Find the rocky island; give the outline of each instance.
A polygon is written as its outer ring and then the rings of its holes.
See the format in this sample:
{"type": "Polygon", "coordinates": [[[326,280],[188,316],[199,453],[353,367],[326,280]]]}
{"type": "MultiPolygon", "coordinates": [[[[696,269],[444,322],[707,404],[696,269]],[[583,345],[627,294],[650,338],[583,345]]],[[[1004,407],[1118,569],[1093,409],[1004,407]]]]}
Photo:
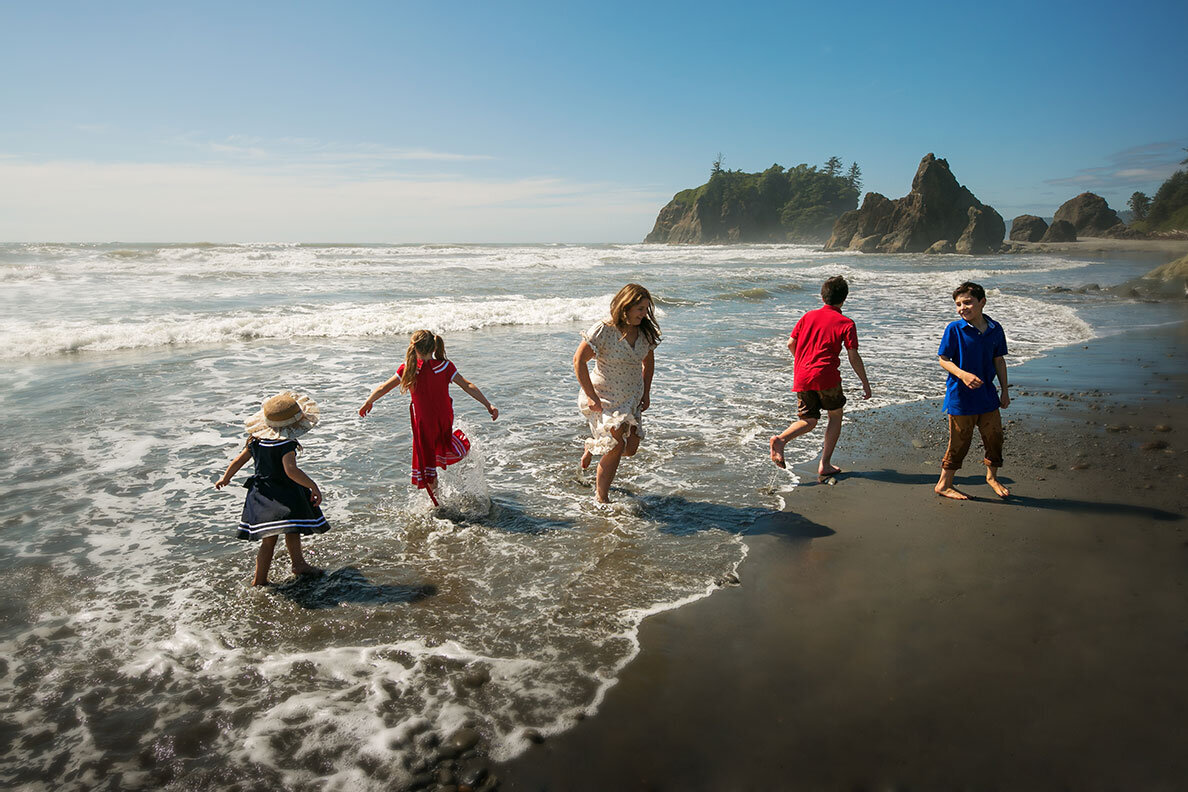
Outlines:
{"type": "Polygon", "coordinates": [[[1000,214],[992,207],[982,203],[954,177],[947,162],[929,153],[921,160],[908,195],[892,201],[879,193],[867,193],[860,209],[844,213],[835,224],[825,249],[886,253],[952,253],[979,254],[999,251],[1005,234],[1005,224],[1000,214]]]}

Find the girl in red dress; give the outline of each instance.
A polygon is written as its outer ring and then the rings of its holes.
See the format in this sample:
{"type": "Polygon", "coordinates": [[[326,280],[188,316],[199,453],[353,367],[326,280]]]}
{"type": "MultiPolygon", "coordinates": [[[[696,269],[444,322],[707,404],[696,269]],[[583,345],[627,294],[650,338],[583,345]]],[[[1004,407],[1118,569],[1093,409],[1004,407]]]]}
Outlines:
{"type": "Polygon", "coordinates": [[[411,394],[410,414],[413,440],[412,484],[426,490],[434,504],[438,467],[444,468],[463,459],[469,451],[470,443],[462,431],[453,429],[453,411],[449,388],[451,382],[455,383],[487,409],[494,421],[498,416],[498,411],[474,384],[465,379],[446,357],[444,339],[427,330],[418,330],[411,336],[404,363],[397,370],[395,375],[373,391],[359,411],[359,416],[366,417],[376,401],[398,386],[411,394]]]}

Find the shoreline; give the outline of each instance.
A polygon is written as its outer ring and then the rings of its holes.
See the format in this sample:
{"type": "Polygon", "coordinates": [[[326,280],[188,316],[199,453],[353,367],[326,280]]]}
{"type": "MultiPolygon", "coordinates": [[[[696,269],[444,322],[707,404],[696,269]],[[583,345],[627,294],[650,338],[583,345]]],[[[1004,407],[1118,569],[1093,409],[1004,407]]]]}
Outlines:
{"type": "Polygon", "coordinates": [[[1181,397],[1188,382],[1188,322],[1060,347],[1010,370],[1014,403],[1003,415],[1007,433],[1006,463],[999,475],[1013,491],[1007,502],[991,496],[981,476],[977,439],[956,481],[976,500],[959,503],[932,495],[947,434],[937,399],[848,415],[835,461],[847,470],[834,486],[818,485],[807,470],[784,510],[764,518],[745,536],[750,551],[738,570],[741,585],[646,619],[639,630],[639,653],[590,719],[495,768],[506,790],[949,788],[1173,789],[1188,773],[1182,746],[1188,739],[1188,691],[1182,683],[1188,604],[1181,580],[1188,540],[1188,456],[1188,405],[1181,397]]]}
{"type": "Polygon", "coordinates": [[[1021,247],[1016,253],[1116,253],[1123,252],[1134,253],[1165,254],[1170,256],[1169,261],[1184,255],[1188,255],[1188,239],[1118,239],[1102,237],[1084,237],[1072,242],[1028,242],[1005,239],[1004,244],[1021,247]]]}

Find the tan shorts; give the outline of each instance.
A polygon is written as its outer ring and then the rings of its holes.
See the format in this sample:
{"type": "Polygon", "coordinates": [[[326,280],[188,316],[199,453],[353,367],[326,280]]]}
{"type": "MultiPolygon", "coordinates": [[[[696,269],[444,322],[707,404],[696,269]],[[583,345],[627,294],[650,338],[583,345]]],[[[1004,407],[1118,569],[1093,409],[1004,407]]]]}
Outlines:
{"type": "Polygon", "coordinates": [[[1003,455],[1004,435],[999,408],[991,412],[975,415],[949,415],[949,443],[941,467],[948,470],[956,470],[960,468],[970,448],[975,427],[980,433],[984,448],[984,464],[989,467],[1000,468],[1003,464],[1003,455]]]}
{"type": "Polygon", "coordinates": [[[841,409],[847,401],[840,385],[835,387],[822,390],[796,391],[798,402],[797,415],[800,420],[819,420],[822,409],[829,411],[841,409]]]}

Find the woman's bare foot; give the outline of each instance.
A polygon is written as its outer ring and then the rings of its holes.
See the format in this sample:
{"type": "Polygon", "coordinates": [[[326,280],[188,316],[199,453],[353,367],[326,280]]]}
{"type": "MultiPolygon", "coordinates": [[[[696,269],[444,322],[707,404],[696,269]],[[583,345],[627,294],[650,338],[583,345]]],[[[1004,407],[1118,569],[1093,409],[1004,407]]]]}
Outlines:
{"type": "Polygon", "coordinates": [[[934,491],[937,495],[948,498],[958,500],[968,500],[969,497],[952,486],[943,487],[939,484],[934,487],[934,491]]]}
{"type": "Polygon", "coordinates": [[[1010,494],[1010,490],[995,478],[987,477],[987,482],[994,492],[1001,498],[1007,498],[1010,494]]]}
{"type": "Polygon", "coordinates": [[[580,461],[580,466],[582,470],[586,470],[590,465],[592,461],[592,454],[589,450],[585,450],[582,455],[580,461]]]}
{"type": "Polygon", "coordinates": [[[786,442],[777,436],[772,436],[769,441],[770,457],[773,463],[778,467],[782,469],[786,469],[786,464],[783,453],[786,442]]]}

